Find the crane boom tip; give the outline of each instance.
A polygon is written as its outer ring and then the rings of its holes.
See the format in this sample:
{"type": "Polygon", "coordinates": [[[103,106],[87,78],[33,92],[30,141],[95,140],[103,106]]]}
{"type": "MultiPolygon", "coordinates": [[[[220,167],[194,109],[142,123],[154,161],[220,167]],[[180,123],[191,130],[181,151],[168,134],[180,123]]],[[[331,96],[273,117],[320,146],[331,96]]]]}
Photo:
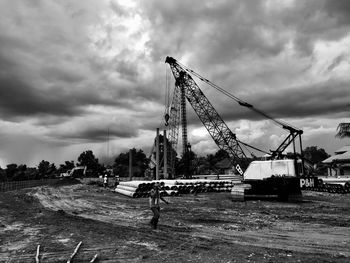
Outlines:
{"type": "Polygon", "coordinates": [[[172,57],[168,56],[167,56],[165,62],[165,63],[169,63],[169,64],[177,62],[175,61],[177,60],[172,57]]]}

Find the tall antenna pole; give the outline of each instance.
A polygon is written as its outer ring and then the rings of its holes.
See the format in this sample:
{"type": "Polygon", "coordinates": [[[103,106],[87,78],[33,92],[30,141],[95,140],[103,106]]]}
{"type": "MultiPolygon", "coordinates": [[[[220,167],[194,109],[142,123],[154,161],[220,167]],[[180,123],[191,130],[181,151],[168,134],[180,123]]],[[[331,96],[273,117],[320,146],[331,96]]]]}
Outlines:
{"type": "Polygon", "coordinates": [[[132,150],[131,148],[129,151],[129,178],[130,182],[132,180],[133,172],[132,168],[133,164],[132,159],[133,155],[132,150]]]}
{"type": "Polygon", "coordinates": [[[109,158],[109,128],[108,126],[107,137],[107,157],[108,163],[110,161],[109,158]]]}
{"type": "Polygon", "coordinates": [[[159,172],[160,157],[159,154],[159,128],[157,128],[156,131],[156,180],[159,180],[160,179],[159,172]]]}

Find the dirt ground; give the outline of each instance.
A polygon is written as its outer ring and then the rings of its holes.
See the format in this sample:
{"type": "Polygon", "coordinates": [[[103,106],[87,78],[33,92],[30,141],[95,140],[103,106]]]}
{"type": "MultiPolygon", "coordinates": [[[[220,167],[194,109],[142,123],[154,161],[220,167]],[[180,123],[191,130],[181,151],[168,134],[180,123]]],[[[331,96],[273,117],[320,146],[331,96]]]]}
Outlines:
{"type": "Polygon", "coordinates": [[[95,254],[99,253],[98,262],[226,262],[350,262],[350,195],[341,195],[325,193],[304,192],[304,201],[297,203],[285,203],[274,201],[261,201],[231,202],[230,193],[209,193],[166,198],[171,204],[162,206],[159,230],[152,230],[149,224],[151,216],[147,198],[133,199],[117,194],[110,189],[104,189],[95,185],[75,184],[51,187],[40,187],[11,192],[0,193],[0,262],[34,262],[37,245],[41,245],[41,262],[66,262],[79,242],[83,242],[73,262],[89,262],[95,254]]]}

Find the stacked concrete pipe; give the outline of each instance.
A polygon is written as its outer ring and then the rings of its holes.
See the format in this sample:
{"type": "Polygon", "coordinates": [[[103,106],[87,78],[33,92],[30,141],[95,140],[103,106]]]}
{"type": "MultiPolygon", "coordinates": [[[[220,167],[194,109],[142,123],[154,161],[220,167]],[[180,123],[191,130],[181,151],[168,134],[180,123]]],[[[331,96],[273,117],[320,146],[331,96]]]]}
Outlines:
{"type": "Polygon", "coordinates": [[[130,197],[137,198],[148,197],[150,191],[155,183],[160,183],[160,192],[161,196],[177,196],[180,194],[195,194],[207,192],[230,192],[233,186],[242,182],[236,179],[234,180],[227,180],[193,179],[179,179],[175,180],[133,181],[120,182],[115,191],[120,194],[130,197]]]}

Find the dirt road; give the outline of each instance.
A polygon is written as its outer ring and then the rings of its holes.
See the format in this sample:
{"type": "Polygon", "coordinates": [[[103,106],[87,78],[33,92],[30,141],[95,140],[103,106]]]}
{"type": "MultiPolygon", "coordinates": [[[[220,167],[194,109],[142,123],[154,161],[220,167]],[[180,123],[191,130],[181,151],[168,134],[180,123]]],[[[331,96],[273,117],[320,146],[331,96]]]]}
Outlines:
{"type": "Polygon", "coordinates": [[[99,187],[79,184],[58,187],[42,187],[0,194],[0,262],[34,262],[36,247],[39,243],[42,247],[41,262],[66,262],[76,245],[83,240],[83,244],[74,262],[88,262],[95,253],[99,253],[99,262],[287,262],[350,262],[350,195],[338,195],[326,193],[305,192],[303,203],[287,203],[264,201],[232,202],[229,193],[210,193],[167,198],[171,204],[162,206],[162,210],[159,230],[155,231],[151,229],[148,223],[151,216],[147,199],[131,199],[99,187]]]}

